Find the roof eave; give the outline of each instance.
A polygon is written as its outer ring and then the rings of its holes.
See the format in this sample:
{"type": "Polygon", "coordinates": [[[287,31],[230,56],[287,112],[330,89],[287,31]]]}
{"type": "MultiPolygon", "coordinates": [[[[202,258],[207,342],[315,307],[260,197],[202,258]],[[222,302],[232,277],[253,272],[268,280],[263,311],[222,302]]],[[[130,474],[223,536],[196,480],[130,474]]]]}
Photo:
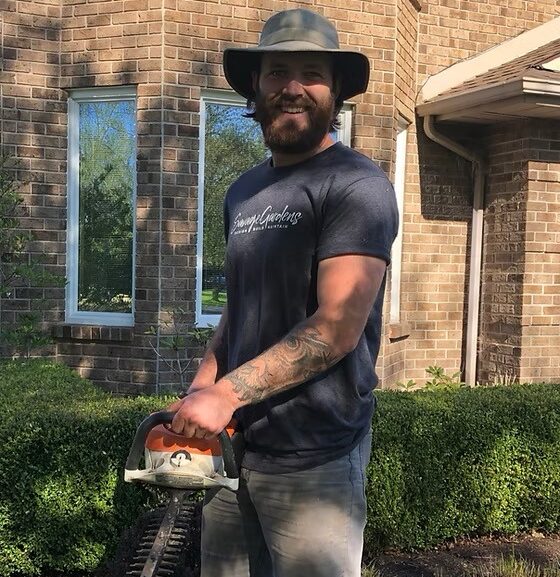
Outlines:
{"type": "Polygon", "coordinates": [[[440,117],[445,115],[445,120],[461,120],[466,110],[473,112],[478,108],[482,110],[487,105],[492,104],[494,108],[501,103],[517,97],[528,95],[552,97],[558,97],[560,104],[560,79],[556,81],[549,79],[544,80],[530,73],[513,79],[489,86],[484,86],[462,92],[442,96],[431,101],[418,104],[416,108],[418,115],[422,117],[430,115],[440,117]]]}
{"type": "Polygon", "coordinates": [[[482,74],[493,68],[498,68],[550,42],[557,40],[560,36],[560,15],[545,23],[540,25],[488,49],[480,54],[456,63],[441,71],[427,78],[420,90],[419,103],[429,102],[464,82],[482,74]]]}

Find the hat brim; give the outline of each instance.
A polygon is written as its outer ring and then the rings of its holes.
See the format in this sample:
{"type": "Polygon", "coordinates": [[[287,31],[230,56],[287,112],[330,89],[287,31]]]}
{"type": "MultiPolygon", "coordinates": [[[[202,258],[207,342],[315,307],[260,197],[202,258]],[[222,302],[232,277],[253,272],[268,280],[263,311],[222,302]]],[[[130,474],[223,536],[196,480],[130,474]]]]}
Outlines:
{"type": "Polygon", "coordinates": [[[369,61],[365,55],[357,52],[332,49],[319,48],[314,44],[298,41],[291,41],[268,46],[249,48],[229,48],[224,51],[223,62],[225,77],[231,87],[239,94],[247,99],[253,100],[255,95],[253,87],[252,72],[258,69],[261,57],[264,53],[277,52],[310,52],[332,54],[334,67],[341,80],[340,100],[345,100],[366,91],[368,85],[370,68],[369,61]]]}

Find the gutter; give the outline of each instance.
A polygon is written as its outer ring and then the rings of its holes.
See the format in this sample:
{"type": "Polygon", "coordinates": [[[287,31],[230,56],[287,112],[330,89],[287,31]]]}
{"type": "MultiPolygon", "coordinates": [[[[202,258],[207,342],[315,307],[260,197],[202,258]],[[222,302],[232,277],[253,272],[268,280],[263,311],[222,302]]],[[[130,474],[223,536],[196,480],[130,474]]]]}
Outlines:
{"type": "Polygon", "coordinates": [[[469,283],[468,294],[465,363],[465,383],[470,386],[476,385],[477,351],[477,346],[479,327],[481,279],[483,239],[484,199],[486,165],[482,155],[470,150],[446,136],[438,132],[435,128],[435,123],[433,115],[426,115],[424,119],[424,131],[431,140],[454,152],[472,163],[474,179],[473,188],[473,210],[471,230],[472,234],[469,283]]]}

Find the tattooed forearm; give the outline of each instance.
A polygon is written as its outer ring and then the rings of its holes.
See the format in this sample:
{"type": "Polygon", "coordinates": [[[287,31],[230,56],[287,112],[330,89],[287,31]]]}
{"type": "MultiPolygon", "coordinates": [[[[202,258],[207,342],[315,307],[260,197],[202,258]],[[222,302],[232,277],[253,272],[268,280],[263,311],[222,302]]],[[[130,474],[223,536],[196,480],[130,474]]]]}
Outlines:
{"type": "Polygon", "coordinates": [[[259,367],[255,364],[248,362],[230,373],[225,377],[233,384],[233,391],[240,401],[249,403],[256,402],[265,398],[266,385],[264,381],[261,377],[259,367]]]}
{"type": "Polygon", "coordinates": [[[233,384],[233,391],[242,403],[254,403],[313,378],[336,363],[340,358],[332,354],[330,345],[324,341],[318,329],[307,327],[303,327],[294,330],[278,343],[253,360],[241,366],[230,373],[225,377],[233,384]]]}

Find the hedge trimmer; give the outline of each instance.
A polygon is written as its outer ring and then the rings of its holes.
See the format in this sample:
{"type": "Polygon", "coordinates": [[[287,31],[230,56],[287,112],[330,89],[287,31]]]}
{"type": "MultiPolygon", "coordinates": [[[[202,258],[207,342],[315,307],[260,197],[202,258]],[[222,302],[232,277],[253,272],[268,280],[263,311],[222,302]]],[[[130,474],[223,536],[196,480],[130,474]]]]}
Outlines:
{"type": "Polygon", "coordinates": [[[150,415],[138,427],[126,462],[124,478],[125,482],[141,482],[165,488],[170,491],[170,500],[161,518],[156,518],[156,526],[150,525],[146,528],[126,573],[127,577],[169,577],[175,574],[181,551],[188,541],[190,529],[193,519],[193,509],[184,499],[194,491],[218,487],[224,487],[235,492],[238,488],[238,472],[230,437],[227,431],[222,431],[218,438],[210,440],[190,439],[175,433],[163,426],[172,422],[175,413],[163,411],[150,415]],[[142,455],[145,463],[144,469],[139,468],[142,455]]]}

